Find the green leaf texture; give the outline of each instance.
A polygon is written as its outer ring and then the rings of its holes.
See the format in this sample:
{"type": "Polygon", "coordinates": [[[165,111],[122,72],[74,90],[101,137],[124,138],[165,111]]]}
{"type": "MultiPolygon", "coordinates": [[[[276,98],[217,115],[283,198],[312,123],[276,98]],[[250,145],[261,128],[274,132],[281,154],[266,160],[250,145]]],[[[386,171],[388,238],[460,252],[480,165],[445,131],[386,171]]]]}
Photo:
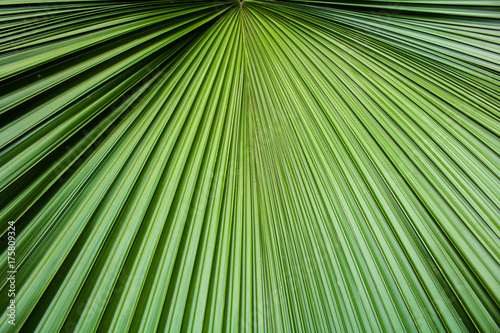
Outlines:
{"type": "Polygon", "coordinates": [[[0,5],[0,255],[0,332],[154,332],[500,332],[500,1],[492,0],[235,1],[87,0],[57,2],[53,1],[3,0],[0,5]],[[8,324],[8,221],[15,221],[16,325],[8,324]]]}

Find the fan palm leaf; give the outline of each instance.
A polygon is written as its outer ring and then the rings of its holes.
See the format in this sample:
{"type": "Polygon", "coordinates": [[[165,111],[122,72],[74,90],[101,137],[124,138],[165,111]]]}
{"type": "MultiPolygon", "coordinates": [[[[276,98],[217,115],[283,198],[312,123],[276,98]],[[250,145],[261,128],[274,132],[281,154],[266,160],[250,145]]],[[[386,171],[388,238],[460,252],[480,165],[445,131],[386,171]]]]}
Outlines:
{"type": "Polygon", "coordinates": [[[0,3],[0,213],[1,221],[0,276],[1,332],[21,331],[64,332],[124,331],[145,332],[295,331],[500,332],[500,4],[495,0],[313,1],[97,1],[43,1],[14,0],[0,3]],[[9,308],[15,300],[15,322],[9,308]]]}

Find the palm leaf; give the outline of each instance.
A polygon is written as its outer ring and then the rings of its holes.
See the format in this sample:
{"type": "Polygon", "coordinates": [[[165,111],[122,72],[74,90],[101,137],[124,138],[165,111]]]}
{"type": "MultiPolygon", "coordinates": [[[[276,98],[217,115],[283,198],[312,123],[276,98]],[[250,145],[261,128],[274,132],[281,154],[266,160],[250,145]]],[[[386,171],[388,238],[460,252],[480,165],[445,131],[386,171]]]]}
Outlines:
{"type": "Polygon", "coordinates": [[[171,331],[422,331],[500,331],[500,4],[494,0],[316,1],[248,1],[238,2],[182,1],[42,1],[14,0],[0,4],[0,199],[2,230],[0,269],[1,331],[171,331]],[[10,272],[15,271],[16,326],[9,324],[10,272]],[[15,265],[9,267],[8,223],[15,220],[15,265]]]}

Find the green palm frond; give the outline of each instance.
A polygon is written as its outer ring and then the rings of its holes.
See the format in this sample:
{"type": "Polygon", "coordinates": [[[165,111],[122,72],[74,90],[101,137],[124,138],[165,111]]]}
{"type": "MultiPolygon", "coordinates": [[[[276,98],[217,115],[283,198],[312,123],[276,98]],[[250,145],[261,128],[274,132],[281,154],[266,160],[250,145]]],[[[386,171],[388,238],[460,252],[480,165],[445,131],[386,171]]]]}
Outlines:
{"type": "Polygon", "coordinates": [[[186,331],[423,332],[500,331],[500,2],[493,0],[228,1],[41,1],[15,0],[0,3],[0,213],[1,219],[0,278],[1,332],[186,331]],[[15,221],[15,256],[9,246],[9,221],[15,221]],[[10,299],[15,299],[15,326],[8,322],[10,299]],[[10,296],[12,269],[15,273],[15,298],[10,296]]]}

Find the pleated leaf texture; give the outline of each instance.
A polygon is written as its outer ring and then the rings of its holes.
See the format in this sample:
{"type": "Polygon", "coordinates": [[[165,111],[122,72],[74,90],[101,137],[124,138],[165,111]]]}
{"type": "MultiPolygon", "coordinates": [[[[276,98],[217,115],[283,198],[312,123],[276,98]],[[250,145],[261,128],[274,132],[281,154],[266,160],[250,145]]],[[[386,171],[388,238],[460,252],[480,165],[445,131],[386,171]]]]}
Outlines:
{"type": "Polygon", "coordinates": [[[500,1],[493,0],[235,1],[53,1],[3,0],[0,5],[0,307],[0,332],[441,332],[500,332],[500,1]],[[10,299],[15,299],[15,326],[8,322],[10,299]],[[9,230],[15,234],[15,255],[9,250],[9,230]],[[15,297],[9,295],[15,274],[15,297]]]}

